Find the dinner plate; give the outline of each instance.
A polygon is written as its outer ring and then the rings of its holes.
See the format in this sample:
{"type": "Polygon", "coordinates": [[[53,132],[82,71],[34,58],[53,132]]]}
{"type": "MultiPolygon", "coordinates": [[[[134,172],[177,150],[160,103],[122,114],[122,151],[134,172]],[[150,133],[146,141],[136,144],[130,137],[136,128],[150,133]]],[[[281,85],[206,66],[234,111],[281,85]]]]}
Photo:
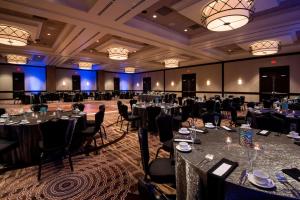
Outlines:
{"type": "Polygon", "coordinates": [[[261,188],[270,189],[275,187],[275,183],[274,182],[272,179],[268,179],[268,183],[267,184],[263,184],[263,185],[256,182],[255,178],[254,178],[253,174],[249,173],[248,176],[248,178],[249,182],[261,188]]]}
{"type": "Polygon", "coordinates": [[[296,139],[300,139],[300,135],[296,136],[295,136],[288,134],[287,137],[296,139]]]}
{"type": "Polygon", "coordinates": [[[192,148],[189,144],[188,148],[186,148],[182,149],[179,144],[177,146],[176,144],[176,149],[182,152],[189,152],[193,149],[192,148]]]}
{"type": "Polygon", "coordinates": [[[184,134],[185,135],[190,133],[190,131],[186,130],[180,130],[178,131],[180,134],[184,134]]]}
{"type": "Polygon", "coordinates": [[[215,128],[215,126],[213,125],[205,125],[206,128],[215,128]]]}

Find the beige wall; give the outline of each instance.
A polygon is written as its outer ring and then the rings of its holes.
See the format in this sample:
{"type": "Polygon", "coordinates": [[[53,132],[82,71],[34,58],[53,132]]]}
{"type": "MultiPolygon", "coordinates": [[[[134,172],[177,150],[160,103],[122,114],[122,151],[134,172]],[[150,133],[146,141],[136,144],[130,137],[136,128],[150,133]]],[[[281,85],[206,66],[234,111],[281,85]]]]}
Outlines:
{"type": "Polygon", "coordinates": [[[13,75],[12,77],[13,72],[20,72],[24,73],[25,79],[24,81],[25,91],[45,91],[46,89],[46,72],[45,68],[41,67],[27,66],[9,65],[0,65],[0,99],[10,99],[14,96],[12,95],[13,87],[13,75]],[[3,91],[8,91],[7,93],[3,93],[3,91]]]}
{"type": "Polygon", "coordinates": [[[133,90],[143,90],[143,78],[147,77],[151,77],[151,89],[155,91],[163,91],[164,89],[164,75],[163,71],[155,71],[157,72],[142,73],[138,74],[134,74],[133,77],[133,90]]]}
{"type": "MultiPolygon", "coordinates": [[[[300,61],[300,55],[293,55],[291,56],[279,57],[273,58],[276,60],[277,64],[271,64],[272,58],[264,58],[252,60],[248,60],[235,62],[225,63],[224,74],[224,84],[225,82],[224,88],[225,92],[259,92],[259,68],[264,67],[289,66],[290,66],[290,93],[300,93],[300,65],[299,67],[300,61]],[[242,83],[240,86],[238,83],[238,79],[242,79],[242,83]]],[[[259,95],[245,95],[247,101],[259,101],[259,95]]]]}
{"type": "Polygon", "coordinates": [[[196,73],[196,91],[200,91],[204,93],[202,93],[198,93],[197,96],[203,96],[205,95],[209,97],[219,93],[205,93],[206,92],[221,92],[222,88],[222,75],[221,64],[215,64],[213,65],[207,65],[203,66],[179,69],[170,70],[166,70],[166,91],[181,91],[182,89],[181,80],[182,74],[185,74],[196,73]],[[210,81],[210,85],[206,85],[208,80],[210,81]],[[174,82],[174,86],[172,86],[172,82],[174,82]]]}
{"type": "Polygon", "coordinates": [[[133,80],[133,74],[117,73],[105,72],[105,77],[104,75],[105,82],[104,86],[105,90],[114,90],[114,78],[120,78],[120,90],[132,90],[133,80]]]}
{"type": "Polygon", "coordinates": [[[72,90],[72,75],[80,75],[81,79],[81,90],[96,90],[97,88],[97,84],[96,71],[81,70],[61,69],[56,69],[56,90],[72,90]]]}

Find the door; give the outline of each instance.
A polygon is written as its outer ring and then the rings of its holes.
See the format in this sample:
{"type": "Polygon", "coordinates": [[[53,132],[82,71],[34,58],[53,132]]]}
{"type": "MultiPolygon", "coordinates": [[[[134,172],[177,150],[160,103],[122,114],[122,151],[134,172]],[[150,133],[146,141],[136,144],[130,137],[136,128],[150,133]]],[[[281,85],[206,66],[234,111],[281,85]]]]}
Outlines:
{"type": "Polygon", "coordinates": [[[143,79],[143,93],[148,93],[146,92],[151,91],[151,77],[146,77],[144,78],[143,79]]]}
{"type": "Polygon", "coordinates": [[[13,91],[16,92],[24,91],[25,89],[24,74],[25,73],[13,73],[13,91]]]}
{"type": "Polygon", "coordinates": [[[289,95],[290,90],[289,89],[290,83],[289,78],[290,80],[289,73],[289,66],[285,66],[283,67],[272,67],[260,68],[260,102],[264,99],[277,98],[281,98],[289,95]]]}
{"type": "Polygon", "coordinates": [[[120,89],[120,78],[114,78],[114,91],[119,91],[120,89]]]}
{"type": "Polygon", "coordinates": [[[196,95],[196,74],[183,74],[182,77],[182,97],[195,97],[196,95]]]}
{"type": "Polygon", "coordinates": [[[80,91],[81,89],[81,79],[79,75],[72,75],[72,90],[75,91],[80,91]]]}

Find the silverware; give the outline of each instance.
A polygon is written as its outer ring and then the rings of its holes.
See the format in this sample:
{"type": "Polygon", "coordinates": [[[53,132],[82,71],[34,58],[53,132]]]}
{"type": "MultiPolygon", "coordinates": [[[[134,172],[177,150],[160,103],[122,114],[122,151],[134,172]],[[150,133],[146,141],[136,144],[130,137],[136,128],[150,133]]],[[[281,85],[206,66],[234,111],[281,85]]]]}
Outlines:
{"type": "Polygon", "coordinates": [[[300,195],[296,188],[290,183],[288,181],[284,174],[281,172],[277,172],[275,175],[278,181],[286,187],[295,197],[300,198],[300,195]]]}
{"type": "Polygon", "coordinates": [[[243,181],[245,176],[246,176],[247,172],[247,171],[245,168],[241,173],[239,180],[239,185],[241,185],[243,181]]]}
{"type": "Polygon", "coordinates": [[[197,166],[200,165],[200,167],[201,167],[206,164],[213,160],[214,156],[213,154],[207,154],[204,159],[200,161],[200,162],[196,164],[197,166]]]}

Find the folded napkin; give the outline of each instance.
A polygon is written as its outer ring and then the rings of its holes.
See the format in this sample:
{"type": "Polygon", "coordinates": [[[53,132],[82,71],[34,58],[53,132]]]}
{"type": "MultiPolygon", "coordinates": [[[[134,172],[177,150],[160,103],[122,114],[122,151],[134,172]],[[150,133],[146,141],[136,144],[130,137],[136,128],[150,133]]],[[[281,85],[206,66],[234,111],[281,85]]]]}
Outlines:
{"type": "Polygon", "coordinates": [[[203,133],[206,132],[200,129],[189,128],[190,131],[195,131],[196,132],[203,133]]]}
{"type": "Polygon", "coordinates": [[[300,170],[296,168],[293,168],[289,169],[282,169],[282,172],[286,174],[292,178],[298,181],[299,183],[300,181],[300,170]]]}
{"type": "Polygon", "coordinates": [[[236,130],[228,127],[229,126],[221,126],[222,128],[229,132],[236,132],[236,130]]]}
{"type": "Polygon", "coordinates": [[[262,130],[258,132],[257,131],[257,135],[259,135],[268,136],[271,132],[267,130],[262,130]]]}

